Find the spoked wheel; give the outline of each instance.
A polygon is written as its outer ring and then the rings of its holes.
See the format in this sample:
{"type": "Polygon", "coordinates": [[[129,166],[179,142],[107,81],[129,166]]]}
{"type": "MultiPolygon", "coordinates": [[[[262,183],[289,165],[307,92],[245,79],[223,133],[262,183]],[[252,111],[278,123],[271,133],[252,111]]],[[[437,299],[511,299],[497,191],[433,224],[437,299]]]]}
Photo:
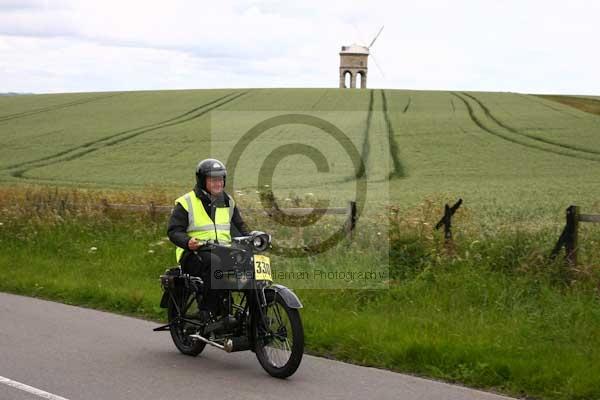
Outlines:
{"type": "Polygon", "coordinates": [[[204,342],[189,337],[189,335],[197,332],[198,328],[191,324],[181,321],[181,318],[188,318],[196,304],[195,293],[187,291],[183,292],[169,298],[167,313],[168,313],[168,321],[171,325],[170,332],[173,341],[175,345],[181,353],[192,356],[196,356],[202,352],[206,345],[204,342]],[[177,307],[173,301],[173,297],[177,300],[177,307]]]}
{"type": "Polygon", "coordinates": [[[304,336],[302,324],[298,310],[287,306],[284,300],[277,294],[272,302],[270,302],[266,308],[267,327],[263,322],[256,324],[256,344],[255,353],[261,365],[271,376],[279,378],[286,378],[290,376],[297,370],[302,358],[304,346],[304,336]]]}

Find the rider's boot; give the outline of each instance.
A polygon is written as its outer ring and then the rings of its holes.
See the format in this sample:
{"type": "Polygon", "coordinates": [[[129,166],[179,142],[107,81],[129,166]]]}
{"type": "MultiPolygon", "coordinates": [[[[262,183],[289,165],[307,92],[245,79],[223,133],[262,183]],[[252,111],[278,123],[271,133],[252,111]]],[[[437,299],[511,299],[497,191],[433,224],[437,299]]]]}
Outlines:
{"type": "Polygon", "coordinates": [[[205,301],[203,293],[201,291],[196,293],[196,300],[198,307],[198,311],[190,316],[197,319],[202,323],[209,323],[211,320],[211,315],[208,307],[205,303],[205,301]]]}

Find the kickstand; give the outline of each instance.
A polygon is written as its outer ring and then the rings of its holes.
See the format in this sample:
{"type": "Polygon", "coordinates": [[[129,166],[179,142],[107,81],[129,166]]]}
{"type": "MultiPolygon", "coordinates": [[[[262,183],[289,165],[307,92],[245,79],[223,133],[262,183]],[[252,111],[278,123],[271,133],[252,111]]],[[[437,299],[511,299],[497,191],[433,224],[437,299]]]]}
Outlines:
{"type": "Polygon", "coordinates": [[[160,331],[169,331],[170,329],[170,324],[167,324],[153,329],[153,331],[157,332],[160,331]]]}

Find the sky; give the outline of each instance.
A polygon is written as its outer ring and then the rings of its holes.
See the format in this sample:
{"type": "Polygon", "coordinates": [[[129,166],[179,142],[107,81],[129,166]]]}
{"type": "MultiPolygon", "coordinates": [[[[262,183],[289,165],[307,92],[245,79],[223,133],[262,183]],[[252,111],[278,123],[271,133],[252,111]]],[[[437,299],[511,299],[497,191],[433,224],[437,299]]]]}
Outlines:
{"type": "Polygon", "coordinates": [[[324,0],[285,1],[265,0],[232,1],[72,0],[0,0],[0,92],[48,93],[180,89],[270,87],[337,87],[339,83],[339,53],[341,45],[368,44],[383,25],[383,31],[372,48],[373,55],[369,60],[368,87],[422,90],[461,90],[600,95],[600,0],[503,0],[328,1],[324,0]]]}

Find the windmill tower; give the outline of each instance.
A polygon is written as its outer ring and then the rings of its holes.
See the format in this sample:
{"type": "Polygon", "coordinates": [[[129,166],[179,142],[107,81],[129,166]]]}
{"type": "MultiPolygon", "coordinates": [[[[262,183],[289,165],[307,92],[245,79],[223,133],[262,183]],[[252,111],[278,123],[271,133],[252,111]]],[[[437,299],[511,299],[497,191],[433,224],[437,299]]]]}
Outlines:
{"type": "Polygon", "coordinates": [[[357,77],[360,77],[360,88],[366,88],[368,67],[368,57],[370,53],[370,49],[373,45],[383,29],[383,25],[377,34],[368,46],[353,44],[349,46],[342,46],[340,53],[339,84],[339,88],[346,88],[346,76],[349,75],[349,88],[356,88],[357,77]]]}

